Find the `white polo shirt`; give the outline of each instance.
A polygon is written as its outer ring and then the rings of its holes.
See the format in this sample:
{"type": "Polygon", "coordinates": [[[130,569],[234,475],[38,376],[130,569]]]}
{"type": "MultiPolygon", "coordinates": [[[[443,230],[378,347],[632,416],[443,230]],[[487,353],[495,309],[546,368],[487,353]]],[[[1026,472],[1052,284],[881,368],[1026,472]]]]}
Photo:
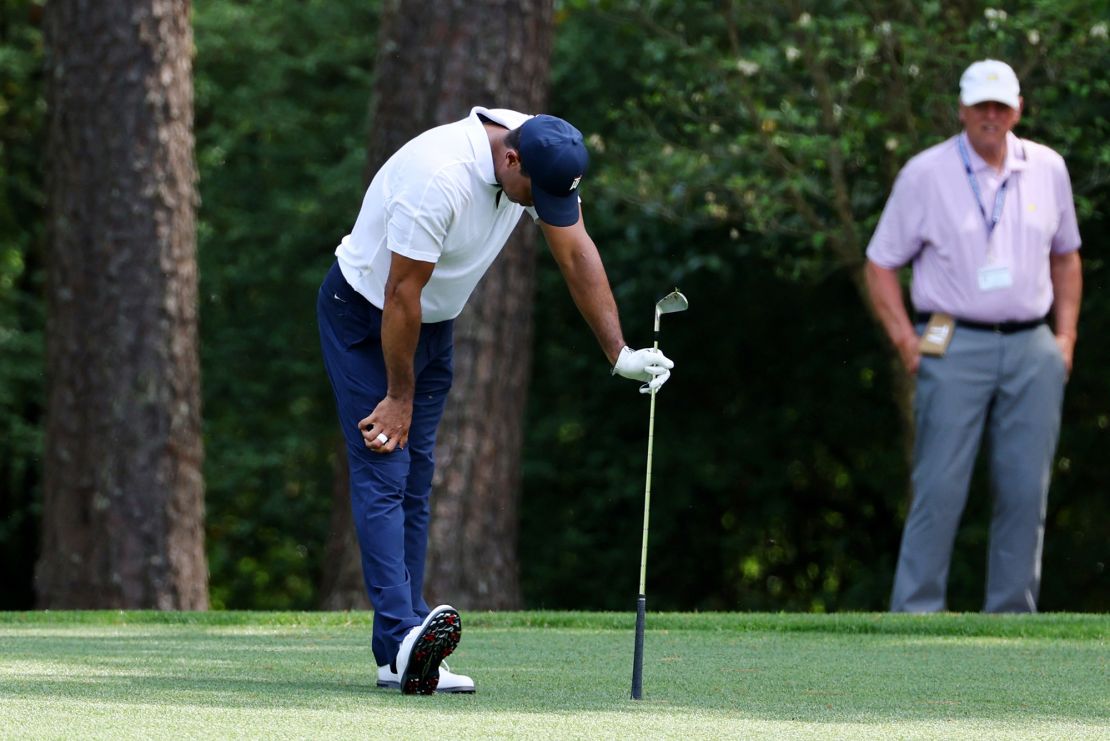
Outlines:
{"type": "Polygon", "coordinates": [[[512,130],[532,117],[512,110],[475,107],[466,119],[429,130],[407,143],[384,164],[370,184],[351,234],[343,238],[335,253],[344,277],[353,288],[379,309],[384,307],[384,293],[391,262],[391,252],[436,265],[421,297],[422,322],[431,323],[457,318],[476,285],[504,245],[525,210],[537,219],[535,211],[512,202],[502,194],[499,200],[489,139],[479,114],[512,130]]]}

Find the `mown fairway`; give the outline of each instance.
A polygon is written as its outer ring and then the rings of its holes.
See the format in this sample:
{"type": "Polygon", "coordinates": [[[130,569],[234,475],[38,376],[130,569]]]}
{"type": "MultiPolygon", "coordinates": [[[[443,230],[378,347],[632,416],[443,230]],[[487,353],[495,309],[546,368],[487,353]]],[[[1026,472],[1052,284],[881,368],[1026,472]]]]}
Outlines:
{"type": "Polygon", "coordinates": [[[375,687],[368,614],[215,613],[0,613],[0,738],[646,738],[1110,738],[1110,617],[1089,615],[993,616],[947,615],[920,617],[882,615],[648,614],[643,702],[629,700],[633,616],[607,613],[464,613],[464,639],[451,664],[476,679],[478,695],[409,697],[375,687]]]}

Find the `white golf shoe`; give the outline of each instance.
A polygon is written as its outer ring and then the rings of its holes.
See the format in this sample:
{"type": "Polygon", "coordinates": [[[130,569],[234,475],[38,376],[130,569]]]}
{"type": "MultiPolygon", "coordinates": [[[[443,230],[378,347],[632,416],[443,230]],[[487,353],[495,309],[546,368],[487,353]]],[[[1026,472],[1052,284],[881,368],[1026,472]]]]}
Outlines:
{"type": "Polygon", "coordinates": [[[400,687],[402,694],[434,694],[441,679],[440,666],[442,660],[454,651],[461,637],[461,620],[457,611],[449,605],[440,605],[432,610],[419,627],[414,627],[403,639],[395,662],[400,687]]]}
{"type": "MultiPolygon", "coordinates": [[[[450,670],[446,662],[441,662],[439,668],[439,680],[435,692],[442,693],[460,693],[471,694],[475,693],[475,686],[471,677],[455,673],[450,670]]],[[[377,687],[395,689],[400,689],[400,675],[389,665],[378,666],[377,687]]]]}

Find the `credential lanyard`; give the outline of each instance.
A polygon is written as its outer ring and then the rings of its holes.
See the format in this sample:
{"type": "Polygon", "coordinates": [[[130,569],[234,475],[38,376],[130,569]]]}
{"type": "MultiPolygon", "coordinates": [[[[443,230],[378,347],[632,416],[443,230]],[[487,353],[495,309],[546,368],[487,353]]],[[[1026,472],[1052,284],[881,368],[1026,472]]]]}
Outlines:
{"type": "Polygon", "coordinates": [[[1005,179],[997,190],[992,213],[989,218],[982,202],[981,191],[977,179],[974,174],[966,146],[962,135],[957,137],[958,148],[968,180],[987,229],[988,240],[1001,217],[1004,206],[1009,177],[1005,179]]]}

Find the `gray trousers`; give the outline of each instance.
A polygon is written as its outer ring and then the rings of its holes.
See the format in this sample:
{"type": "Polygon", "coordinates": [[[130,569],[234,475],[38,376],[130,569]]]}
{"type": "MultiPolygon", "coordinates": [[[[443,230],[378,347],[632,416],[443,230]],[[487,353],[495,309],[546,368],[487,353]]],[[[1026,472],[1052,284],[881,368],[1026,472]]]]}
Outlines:
{"type": "Polygon", "coordinates": [[[984,428],[986,432],[993,503],[985,604],[985,612],[1035,612],[1040,583],[1041,560],[1048,490],[1059,431],[1065,380],[1063,359],[1048,326],[1006,334],[958,326],[943,358],[923,357],[918,373],[914,404],[916,433],[912,479],[913,501],[904,529],[890,608],[896,612],[932,612],[946,609],[946,589],[952,550],[984,428]]]}

